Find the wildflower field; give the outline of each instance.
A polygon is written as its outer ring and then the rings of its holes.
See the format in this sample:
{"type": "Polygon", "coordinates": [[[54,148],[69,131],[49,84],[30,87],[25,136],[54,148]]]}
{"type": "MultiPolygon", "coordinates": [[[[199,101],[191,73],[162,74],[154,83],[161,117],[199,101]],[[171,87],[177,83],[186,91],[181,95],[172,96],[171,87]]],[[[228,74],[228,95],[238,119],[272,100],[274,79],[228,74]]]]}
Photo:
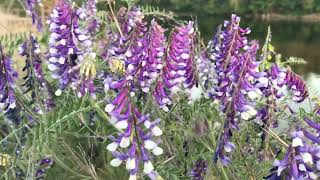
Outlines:
{"type": "Polygon", "coordinates": [[[49,13],[44,12],[45,0],[23,0],[26,13],[33,25],[29,30],[9,36],[0,36],[0,179],[13,180],[27,179],[72,180],[87,179],[102,180],[134,180],[141,179],[164,180],[209,180],[222,179],[229,180],[288,179],[292,180],[319,179],[320,173],[320,99],[311,93],[303,79],[290,68],[291,64],[304,63],[300,58],[283,57],[277,53],[277,47],[272,46],[272,29],[268,29],[263,43],[250,38],[251,28],[242,26],[240,17],[233,14],[216,28],[209,43],[205,42],[198,27],[197,21],[183,21],[172,12],[149,6],[139,6],[132,1],[56,0],[49,13]],[[307,108],[300,103],[308,104],[307,108]]]}

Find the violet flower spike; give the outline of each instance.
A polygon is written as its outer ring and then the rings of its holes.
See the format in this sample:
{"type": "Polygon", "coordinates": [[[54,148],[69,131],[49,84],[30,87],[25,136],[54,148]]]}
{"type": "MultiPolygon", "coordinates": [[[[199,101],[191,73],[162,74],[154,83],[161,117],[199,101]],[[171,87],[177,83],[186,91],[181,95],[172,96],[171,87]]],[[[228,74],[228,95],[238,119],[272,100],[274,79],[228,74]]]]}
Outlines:
{"type": "MultiPolygon", "coordinates": [[[[112,103],[108,104],[105,109],[111,116],[110,123],[114,125],[117,129],[122,130],[117,137],[112,137],[113,142],[108,145],[107,149],[112,152],[115,158],[110,163],[112,166],[117,167],[121,165],[125,160],[126,164],[126,168],[130,173],[130,180],[136,179],[139,167],[139,164],[143,164],[143,172],[148,175],[152,179],[156,179],[158,173],[154,169],[153,165],[151,161],[151,153],[157,156],[162,154],[163,150],[158,145],[159,141],[154,138],[159,137],[162,133],[161,129],[157,126],[160,121],[159,119],[152,121],[150,120],[149,115],[141,115],[138,109],[133,106],[129,97],[130,95],[129,91],[127,88],[127,84],[123,84],[121,89],[117,96],[112,103]],[[118,151],[121,147],[123,154],[118,151]]],[[[119,83],[117,86],[118,87],[122,86],[119,83]]]]}
{"type": "Polygon", "coordinates": [[[215,56],[215,69],[217,81],[217,85],[213,93],[213,97],[216,102],[220,102],[221,111],[225,114],[226,117],[224,125],[224,130],[220,137],[219,143],[213,159],[216,162],[219,158],[225,166],[230,162],[230,158],[226,155],[235,149],[235,145],[231,142],[231,138],[234,131],[238,129],[238,124],[243,120],[248,120],[254,118],[257,114],[254,103],[254,100],[262,94],[261,90],[255,86],[255,78],[259,76],[258,67],[259,64],[255,58],[258,47],[257,41],[252,41],[248,47],[245,35],[251,31],[248,29],[243,29],[239,27],[240,18],[235,15],[232,15],[231,21],[226,21],[225,24],[226,30],[222,31],[221,45],[219,45],[213,55],[215,56]]]}
{"type": "Polygon", "coordinates": [[[54,93],[58,96],[60,96],[63,90],[67,88],[70,83],[74,89],[78,89],[78,96],[83,96],[87,91],[94,97],[93,79],[96,74],[94,65],[95,53],[92,52],[92,41],[90,35],[86,34],[86,32],[79,27],[79,21],[83,19],[86,15],[86,12],[82,9],[74,9],[70,3],[64,0],[60,0],[54,9],[48,22],[50,26],[50,37],[49,44],[50,48],[49,53],[49,63],[48,67],[52,74],[53,78],[59,79],[59,89],[54,93]]]}
{"type": "MultiPolygon", "coordinates": [[[[30,38],[19,46],[19,54],[24,57],[25,57],[25,64],[26,64],[23,70],[27,72],[25,77],[22,78],[25,80],[23,85],[26,89],[25,93],[30,92],[31,92],[31,95],[32,103],[36,102],[36,91],[38,90],[39,93],[45,97],[44,101],[42,102],[45,104],[46,110],[51,110],[54,106],[52,95],[52,93],[49,88],[48,85],[47,81],[45,80],[42,68],[42,63],[40,46],[36,38],[32,35],[30,35],[30,38]]],[[[41,110],[37,110],[40,112],[41,114],[41,110]]]]}
{"type": "Polygon", "coordinates": [[[10,109],[12,109],[16,107],[16,102],[14,90],[15,86],[15,83],[18,77],[18,76],[17,72],[13,69],[12,65],[12,61],[10,57],[4,53],[1,43],[0,45],[0,110],[6,111],[10,109]]]}
{"type": "Polygon", "coordinates": [[[183,26],[179,27],[176,27],[170,38],[170,44],[168,48],[168,53],[165,60],[166,61],[166,65],[163,70],[162,77],[163,81],[167,88],[169,88],[172,93],[176,92],[181,89],[181,84],[187,89],[191,89],[196,83],[196,79],[194,73],[193,57],[194,55],[194,38],[195,34],[193,26],[193,22],[189,22],[188,25],[183,26]]]}

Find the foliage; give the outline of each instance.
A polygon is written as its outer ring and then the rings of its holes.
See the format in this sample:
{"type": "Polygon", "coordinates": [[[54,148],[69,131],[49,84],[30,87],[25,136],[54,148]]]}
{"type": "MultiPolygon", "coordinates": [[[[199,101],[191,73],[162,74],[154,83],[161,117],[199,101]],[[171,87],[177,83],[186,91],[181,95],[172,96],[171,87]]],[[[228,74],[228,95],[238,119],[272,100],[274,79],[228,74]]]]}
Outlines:
{"type": "MultiPolygon", "coordinates": [[[[269,27],[264,46],[259,51],[259,43],[250,39],[248,35],[251,30],[242,26],[239,17],[233,14],[230,20],[224,21],[208,44],[204,43],[197,22],[180,20],[170,12],[147,5],[139,7],[134,5],[134,1],[101,1],[97,3],[93,0],[80,1],[76,3],[66,0],[59,0],[37,35],[28,34],[0,37],[0,139],[0,179],[7,179],[152,179],[261,179],[268,176],[278,178],[313,178],[320,172],[314,165],[319,163],[320,142],[314,133],[319,127],[320,106],[309,99],[310,92],[300,76],[291,71],[290,66],[304,63],[303,59],[292,57],[284,60],[272,44],[271,30],[269,27]],[[16,59],[18,53],[25,63],[23,69],[13,69],[12,59],[16,59]],[[301,104],[310,101],[310,110],[302,108],[301,104]],[[297,162],[302,165],[300,169],[295,168],[297,162]],[[302,166],[308,167],[308,171],[304,171],[302,166]],[[16,71],[25,73],[17,75],[16,71]]],[[[248,11],[241,6],[244,1],[227,2],[218,0],[212,0],[203,8],[203,2],[185,1],[174,0],[164,2],[176,4],[175,9],[184,8],[209,11],[216,7],[216,13],[222,13],[226,10],[248,11]]],[[[37,17],[41,6],[38,1],[26,1],[30,11],[37,11],[26,14],[37,17]]],[[[316,1],[305,1],[302,7],[311,12],[316,1]]],[[[257,6],[266,9],[275,7],[276,1],[272,1],[269,8],[255,0],[257,6]]],[[[33,17],[35,25],[43,23],[41,18],[33,17]]],[[[279,8],[286,5],[287,1],[279,1],[283,4],[279,8]]],[[[298,3],[294,7],[302,5],[298,3]]]]}

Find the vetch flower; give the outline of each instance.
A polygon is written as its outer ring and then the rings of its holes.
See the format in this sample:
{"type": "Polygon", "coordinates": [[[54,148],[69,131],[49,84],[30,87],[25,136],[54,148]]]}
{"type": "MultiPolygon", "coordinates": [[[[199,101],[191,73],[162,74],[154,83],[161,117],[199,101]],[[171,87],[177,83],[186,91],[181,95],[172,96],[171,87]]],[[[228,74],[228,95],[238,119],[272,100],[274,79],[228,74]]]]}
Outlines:
{"type": "Polygon", "coordinates": [[[203,180],[205,176],[207,170],[207,166],[208,166],[205,160],[199,159],[196,162],[196,163],[191,172],[190,171],[190,176],[192,180],[203,180]]]}
{"type": "Polygon", "coordinates": [[[24,3],[25,1],[26,11],[27,9],[27,14],[31,16],[32,18],[32,23],[36,25],[39,32],[40,30],[41,32],[42,26],[42,21],[41,16],[39,12],[40,11],[39,8],[42,7],[42,3],[40,2],[43,0],[25,0],[24,3]]]}
{"type": "Polygon", "coordinates": [[[317,179],[320,171],[320,161],[319,157],[320,151],[320,142],[318,134],[314,135],[314,131],[318,133],[320,129],[320,125],[311,120],[305,117],[304,119],[308,126],[304,128],[298,126],[295,131],[291,133],[291,143],[288,148],[282,160],[275,159],[273,166],[275,167],[269,172],[273,172],[265,179],[279,178],[294,179],[317,179]]]}
{"type": "Polygon", "coordinates": [[[110,137],[114,141],[107,146],[107,150],[111,151],[115,158],[109,163],[113,166],[116,167],[120,166],[124,161],[126,168],[130,173],[130,179],[136,179],[140,164],[143,164],[143,172],[148,175],[152,179],[154,179],[154,175],[157,174],[154,170],[151,154],[157,156],[162,154],[163,150],[157,145],[161,142],[156,138],[162,134],[162,132],[158,126],[160,119],[152,121],[148,115],[142,115],[137,108],[133,106],[132,97],[131,97],[128,84],[117,84],[113,83],[110,88],[119,88],[121,89],[115,99],[111,103],[107,105],[105,109],[111,117],[110,122],[112,124],[120,131],[116,137],[110,137]]]}
{"type": "Polygon", "coordinates": [[[226,155],[235,149],[235,145],[231,142],[233,131],[237,130],[239,123],[243,120],[248,120],[254,118],[257,114],[257,110],[255,109],[254,100],[251,99],[252,95],[258,96],[262,94],[259,88],[255,86],[256,82],[256,78],[260,76],[258,69],[259,64],[256,60],[256,54],[258,47],[257,41],[253,41],[248,44],[245,35],[251,32],[249,29],[243,29],[239,27],[240,18],[233,14],[230,21],[225,21],[225,30],[221,32],[221,44],[218,43],[213,54],[214,58],[216,78],[217,78],[217,84],[212,95],[215,102],[220,102],[220,108],[225,116],[224,128],[223,132],[220,136],[220,139],[213,159],[216,162],[219,158],[224,165],[229,164],[230,158],[226,155]]]}
{"type": "Polygon", "coordinates": [[[293,101],[295,101],[299,103],[305,100],[308,96],[308,90],[306,84],[302,78],[301,77],[290,70],[287,70],[285,79],[285,83],[291,91],[293,96],[293,101]]]}
{"type": "Polygon", "coordinates": [[[64,0],[60,0],[55,8],[54,8],[52,13],[48,22],[50,27],[50,32],[49,47],[50,45],[48,60],[49,58],[49,63],[48,67],[52,74],[53,78],[59,79],[59,89],[54,93],[58,96],[60,96],[63,90],[67,88],[70,83],[75,90],[79,86],[80,86],[78,95],[82,96],[84,92],[89,92],[93,96],[93,87],[92,79],[95,75],[94,65],[92,66],[91,60],[95,58],[95,53],[92,52],[92,41],[90,35],[86,31],[81,29],[78,22],[86,16],[85,12],[81,9],[76,9],[68,2],[64,0]],[[80,74],[80,70],[90,73],[81,73],[90,76],[84,78],[80,74]]]}
{"type": "Polygon", "coordinates": [[[169,88],[172,93],[177,92],[181,87],[179,86],[183,85],[183,87],[187,89],[191,89],[196,83],[196,79],[194,73],[194,66],[193,62],[194,54],[194,42],[195,34],[193,24],[193,22],[189,22],[188,24],[180,27],[176,27],[172,34],[170,38],[170,46],[169,44],[167,55],[165,59],[166,64],[164,68],[163,67],[162,79],[167,88],[169,88]]]}
{"type": "Polygon", "coordinates": [[[32,104],[36,102],[36,96],[43,95],[42,97],[45,97],[43,102],[41,102],[45,104],[47,110],[51,109],[54,105],[51,92],[48,87],[47,81],[45,80],[42,68],[42,63],[40,46],[36,39],[34,35],[30,35],[29,39],[23,43],[19,46],[19,54],[24,57],[25,57],[25,66],[22,70],[26,72],[26,76],[22,78],[25,80],[23,86],[26,88],[25,93],[31,92],[31,101],[30,103],[32,104]]]}
{"type": "Polygon", "coordinates": [[[16,100],[14,92],[15,84],[16,81],[18,76],[16,71],[13,69],[12,65],[12,61],[10,57],[4,53],[2,45],[0,43],[0,109],[7,111],[8,109],[12,109],[16,107],[16,100]]]}

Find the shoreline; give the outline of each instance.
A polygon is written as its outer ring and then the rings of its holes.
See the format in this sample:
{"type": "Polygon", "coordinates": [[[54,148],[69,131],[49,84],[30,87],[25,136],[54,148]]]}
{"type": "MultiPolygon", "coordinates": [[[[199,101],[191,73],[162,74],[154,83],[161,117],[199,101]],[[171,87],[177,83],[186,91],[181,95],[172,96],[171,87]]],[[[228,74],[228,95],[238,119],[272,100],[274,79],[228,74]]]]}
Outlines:
{"type": "Polygon", "coordinates": [[[254,16],[255,18],[264,20],[269,21],[297,21],[311,23],[319,23],[320,21],[320,13],[315,13],[303,15],[290,15],[274,13],[269,13],[267,14],[255,14],[254,16]]]}

